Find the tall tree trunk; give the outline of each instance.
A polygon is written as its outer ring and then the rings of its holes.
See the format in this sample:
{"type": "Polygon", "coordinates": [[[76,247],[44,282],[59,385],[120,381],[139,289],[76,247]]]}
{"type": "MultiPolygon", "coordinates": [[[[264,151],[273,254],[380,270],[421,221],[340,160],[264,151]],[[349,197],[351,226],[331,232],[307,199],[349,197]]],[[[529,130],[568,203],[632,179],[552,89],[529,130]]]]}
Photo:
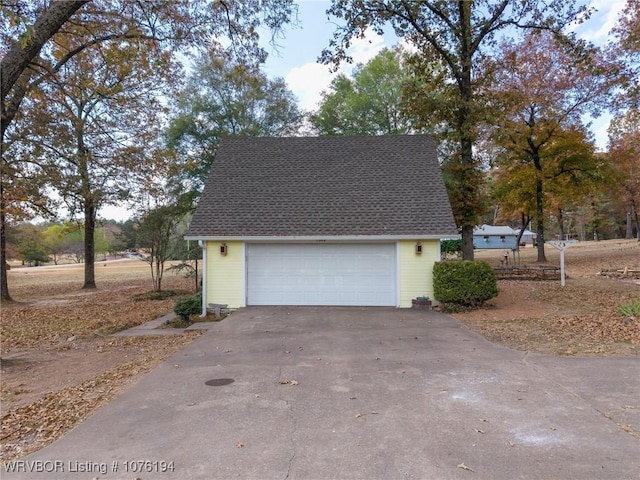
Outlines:
{"type": "Polygon", "coordinates": [[[635,221],[636,236],[638,241],[640,242],[640,220],[636,203],[632,199],[632,208],[633,214],[635,221]]]}
{"type": "Polygon", "coordinates": [[[627,211],[626,222],[626,233],[625,238],[628,239],[632,239],[633,237],[633,232],[632,215],[632,211],[631,209],[627,211]]]}
{"type": "Polygon", "coordinates": [[[84,212],[85,219],[84,228],[84,254],[85,258],[84,281],[83,289],[97,289],[95,281],[95,243],[94,238],[96,218],[96,208],[91,198],[85,199],[84,212]]]}
{"type": "Polygon", "coordinates": [[[477,223],[477,218],[476,211],[479,200],[478,195],[478,188],[475,167],[473,160],[472,150],[473,144],[468,138],[464,138],[461,143],[462,150],[461,155],[461,167],[458,172],[461,177],[456,180],[461,183],[459,186],[462,203],[462,211],[460,216],[462,240],[462,252],[464,260],[474,260],[473,237],[473,230],[477,223]]]}
{"type": "Polygon", "coordinates": [[[564,221],[563,215],[563,211],[560,207],[558,210],[558,215],[559,235],[559,240],[565,240],[564,221]]]}
{"type": "MultiPolygon", "coordinates": [[[[77,162],[78,172],[80,179],[80,190],[82,201],[84,217],[84,280],[83,289],[93,289],[97,288],[95,281],[95,228],[98,204],[92,190],[90,170],[89,169],[91,152],[84,142],[84,123],[80,122],[76,127],[77,155],[77,162]]],[[[82,118],[82,114],[84,105],[78,105],[78,118],[82,118]]]]}
{"type": "Polygon", "coordinates": [[[473,232],[475,226],[465,225],[461,227],[462,247],[462,254],[464,260],[474,260],[473,232]]]}
{"type": "Polygon", "coordinates": [[[8,288],[7,262],[6,251],[6,215],[5,217],[6,204],[4,192],[4,166],[5,162],[4,153],[5,144],[4,143],[4,129],[0,135],[0,153],[2,154],[0,160],[3,164],[0,164],[0,300],[5,301],[12,301],[8,288]]]}
{"type": "Polygon", "coordinates": [[[471,125],[472,99],[472,54],[471,2],[464,0],[458,0],[458,8],[460,16],[461,36],[460,52],[461,68],[461,77],[458,82],[462,103],[458,115],[458,132],[460,136],[460,156],[461,168],[459,172],[462,192],[462,209],[461,216],[462,250],[463,260],[474,260],[473,237],[473,230],[477,223],[478,187],[475,172],[476,167],[473,158],[473,142],[471,125]]]}
{"type": "MultiPolygon", "coordinates": [[[[537,226],[537,262],[546,262],[545,247],[544,222],[544,200],[543,177],[543,169],[541,160],[539,154],[539,146],[534,146],[530,140],[529,144],[533,151],[531,154],[536,173],[536,177],[535,186],[536,190],[535,195],[535,218],[537,226]]],[[[530,121],[530,128],[533,128],[534,122],[530,121]]]]}
{"type": "Polygon", "coordinates": [[[542,180],[538,178],[536,181],[536,212],[537,234],[537,262],[547,262],[544,245],[545,241],[544,230],[544,196],[542,180]]]}
{"type": "Polygon", "coordinates": [[[6,254],[5,207],[5,200],[4,195],[2,174],[0,172],[0,300],[5,301],[12,301],[8,288],[7,261],[6,254]]]}

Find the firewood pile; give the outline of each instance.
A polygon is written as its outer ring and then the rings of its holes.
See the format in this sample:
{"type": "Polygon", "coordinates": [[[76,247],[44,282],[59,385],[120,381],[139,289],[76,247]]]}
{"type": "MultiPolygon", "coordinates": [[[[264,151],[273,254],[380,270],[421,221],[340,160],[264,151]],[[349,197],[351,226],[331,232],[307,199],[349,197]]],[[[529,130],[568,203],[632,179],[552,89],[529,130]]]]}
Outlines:
{"type": "Polygon", "coordinates": [[[604,269],[600,272],[599,276],[604,276],[610,278],[633,279],[640,279],[640,268],[637,267],[633,268],[627,267],[625,266],[624,268],[604,269]]]}
{"type": "Polygon", "coordinates": [[[550,266],[531,266],[522,265],[518,266],[493,266],[497,279],[529,280],[554,280],[560,278],[560,267],[550,266]]]}

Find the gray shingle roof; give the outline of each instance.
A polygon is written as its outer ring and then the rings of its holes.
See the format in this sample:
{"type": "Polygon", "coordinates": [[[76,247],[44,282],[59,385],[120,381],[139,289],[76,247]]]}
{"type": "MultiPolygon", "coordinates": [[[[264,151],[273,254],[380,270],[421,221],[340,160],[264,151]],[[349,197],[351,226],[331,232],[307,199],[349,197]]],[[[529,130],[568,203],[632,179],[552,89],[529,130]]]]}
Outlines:
{"type": "Polygon", "coordinates": [[[387,136],[310,137],[272,138],[226,138],[222,140],[187,236],[192,238],[252,236],[346,236],[359,235],[424,236],[456,236],[457,231],[443,181],[433,141],[426,135],[387,136]]]}

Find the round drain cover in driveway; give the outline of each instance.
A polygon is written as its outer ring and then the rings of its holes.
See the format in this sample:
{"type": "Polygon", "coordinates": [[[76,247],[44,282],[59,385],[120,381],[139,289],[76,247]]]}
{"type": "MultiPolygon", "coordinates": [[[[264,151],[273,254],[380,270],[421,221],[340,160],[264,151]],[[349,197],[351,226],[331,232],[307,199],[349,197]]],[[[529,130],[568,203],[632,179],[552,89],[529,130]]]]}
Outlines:
{"type": "Polygon", "coordinates": [[[213,379],[205,381],[205,385],[210,386],[223,386],[228,385],[234,382],[234,379],[228,378],[216,378],[218,379],[213,379]]]}

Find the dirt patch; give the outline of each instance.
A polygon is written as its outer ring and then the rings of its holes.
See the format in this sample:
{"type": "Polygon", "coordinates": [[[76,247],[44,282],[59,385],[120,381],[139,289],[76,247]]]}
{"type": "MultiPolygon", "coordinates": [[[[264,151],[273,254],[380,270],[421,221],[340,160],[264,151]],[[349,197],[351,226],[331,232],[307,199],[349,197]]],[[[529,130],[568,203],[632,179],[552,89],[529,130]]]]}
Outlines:
{"type": "Polygon", "coordinates": [[[81,342],[72,350],[62,351],[52,350],[30,355],[16,356],[2,361],[2,411],[0,459],[6,461],[24,456],[45,446],[88,417],[97,409],[112,400],[144,374],[197,337],[199,333],[191,333],[166,337],[147,337],[92,340],[81,342]]]}
{"type": "MultiPolygon", "coordinates": [[[[599,275],[605,269],[637,269],[640,265],[640,244],[635,241],[620,241],[588,242],[565,250],[567,278],[565,287],[561,287],[559,280],[538,281],[534,280],[502,280],[498,281],[499,295],[484,308],[470,312],[454,314],[455,318],[492,341],[516,349],[558,355],[636,355],[640,353],[640,318],[629,318],[618,313],[618,305],[640,298],[640,283],[631,277],[609,278],[599,275]]],[[[501,252],[480,251],[475,257],[495,265],[500,265],[501,252]]],[[[534,264],[536,252],[525,248],[520,254],[520,262],[534,264]]],[[[554,248],[547,249],[548,265],[559,265],[559,254],[554,248]]]]}
{"type": "Polygon", "coordinates": [[[2,401],[12,408],[23,406],[40,398],[44,393],[74,386],[92,379],[124,363],[136,362],[140,358],[148,356],[152,350],[163,346],[163,339],[156,337],[99,337],[70,342],[65,345],[35,352],[27,351],[2,357],[1,366],[3,379],[2,392],[2,401]]]}

